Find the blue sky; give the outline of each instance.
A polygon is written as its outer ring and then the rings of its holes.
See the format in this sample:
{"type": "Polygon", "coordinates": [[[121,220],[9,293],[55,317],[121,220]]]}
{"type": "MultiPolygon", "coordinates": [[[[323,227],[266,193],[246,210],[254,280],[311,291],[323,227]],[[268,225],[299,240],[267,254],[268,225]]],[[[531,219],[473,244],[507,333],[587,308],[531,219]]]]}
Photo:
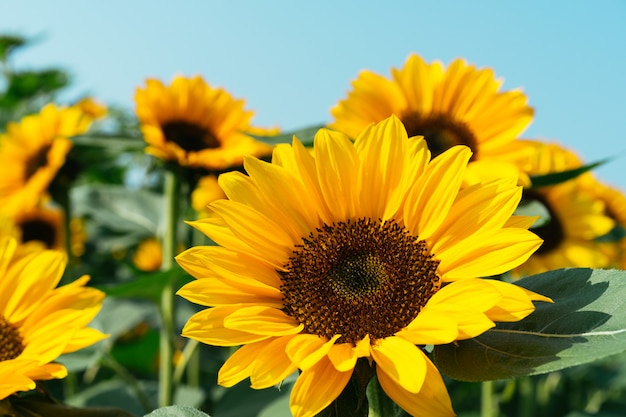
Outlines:
{"type": "Polygon", "coordinates": [[[409,52],[416,52],[428,60],[438,59],[446,63],[460,56],[480,67],[491,67],[504,82],[504,89],[523,88],[536,112],[535,119],[523,137],[558,141],[577,150],[587,162],[618,155],[616,160],[596,170],[601,179],[626,190],[626,139],[626,0],[511,1],[419,1],[367,2],[322,0],[313,2],[232,0],[228,1],[167,1],[163,0],[55,1],[21,0],[3,3],[0,15],[0,32],[43,37],[40,42],[15,56],[13,64],[21,68],[55,65],[69,70],[75,82],[66,99],[90,93],[105,102],[132,108],[134,90],[147,76],[169,81],[174,74],[202,74],[210,84],[224,87],[237,97],[245,98],[256,114],[254,121],[259,125],[277,125],[287,130],[330,121],[329,109],[349,91],[351,82],[362,68],[388,75],[391,67],[402,66],[409,52]]]}

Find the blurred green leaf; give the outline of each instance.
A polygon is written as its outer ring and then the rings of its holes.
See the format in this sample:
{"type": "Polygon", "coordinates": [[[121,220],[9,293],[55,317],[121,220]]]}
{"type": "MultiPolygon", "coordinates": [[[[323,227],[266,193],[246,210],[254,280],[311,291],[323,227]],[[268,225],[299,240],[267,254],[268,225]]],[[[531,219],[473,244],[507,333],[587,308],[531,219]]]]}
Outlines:
{"type": "Polygon", "coordinates": [[[69,83],[69,77],[64,71],[57,69],[48,69],[39,71],[27,71],[12,73],[8,79],[8,86],[4,94],[0,98],[0,106],[7,108],[17,105],[20,101],[31,100],[39,95],[52,93],[68,85],[69,83]]]}
{"type": "Polygon", "coordinates": [[[259,417],[263,416],[280,417],[290,417],[291,413],[288,406],[291,389],[295,378],[289,378],[278,388],[270,388],[259,390],[255,390],[251,388],[244,382],[240,383],[231,388],[225,389],[225,393],[216,403],[213,412],[216,416],[225,417],[259,417]],[[273,411],[271,415],[264,411],[268,408],[273,411]],[[283,404],[287,406],[282,408],[283,404]],[[241,400],[245,397],[245,401],[241,400]]]}
{"type": "Polygon", "coordinates": [[[306,146],[312,146],[314,137],[318,130],[327,126],[321,124],[320,125],[316,125],[279,134],[274,136],[261,136],[251,135],[256,139],[263,142],[273,145],[284,143],[292,143],[293,136],[295,136],[306,146]]]}
{"type": "Polygon", "coordinates": [[[115,406],[119,403],[108,403],[103,406],[91,407],[76,407],[56,402],[48,397],[45,397],[39,393],[22,396],[12,396],[3,401],[0,401],[0,412],[2,416],[21,417],[133,417],[133,415],[122,409],[115,406]]]}
{"type": "Polygon", "coordinates": [[[151,273],[146,273],[131,281],[125,283],[108,286],[101,286],[100,289],[104,291],[108,296],[128,298],[139,298],[155,302],[157,305],[160,301],[161,293],[164,287],[172,280],[180,284],[180,281],[189,282],[193,279],[177,265],[167,271],[159,271],[151,273]]]}
{"type": "Polygon", "coordinates": [[[132,329],[140,323],[145,321],[154,324],[159,316],[156,306],[150,303],[111,297],[107,297],[104,301],[103,306],[101,310],[94,320],[93,326],[105,333],[110,335],[108,339],[104,340],[108,343],[113,343],[118,337],[132,329]]]}
{"type": "Polygon", "coordinates": [[[192,407],[186,406],[176,405],[158,409],[144,416],[147,417],[208,417],[208,415],[192,407]]]}
{"type": "Polygon", "coordinates": [[[521,216],[531,216],[529,217],[540,216],[531,227],[530,229],[542,226],[546,224],[550,221],[551,217],[550,213],[548,209],[541,201],[532,199],[534,200],[525,201],[523,198],[522,200],[517,208],[514,213],[514,215],[521,216]]]}
{"type": "Polygon", "coordinates": [[[5,61],[8,57],[8,56],[13,50],[26,44],[26,39],[22,37],[14,35],[2,35],[0,38],[0,61],[5,61]]]}
{"type": "Polygon", "coordinates": [[[530,176],[531,184],[531,189],[534,189],[543,187],[556,185],[565,182],[593,169],[594,169],[610,161],[613,158],[608,158],[574,169],[541,175],[530,176]]]}
{"type": "Polygon", "coordinates": [[[536,302],[536,311],[518,323],[498,323],[495,328],[475,338],[446,345],[436,346],[433,353],[435,362],[441,371],[455,379],[473,381],[511,378],[519,376],[540,374],[594,361],[626,350],[626,271],[581,269],[554,270],[520,280],[515,284],[552,298],[554,303],[536,302]]]}

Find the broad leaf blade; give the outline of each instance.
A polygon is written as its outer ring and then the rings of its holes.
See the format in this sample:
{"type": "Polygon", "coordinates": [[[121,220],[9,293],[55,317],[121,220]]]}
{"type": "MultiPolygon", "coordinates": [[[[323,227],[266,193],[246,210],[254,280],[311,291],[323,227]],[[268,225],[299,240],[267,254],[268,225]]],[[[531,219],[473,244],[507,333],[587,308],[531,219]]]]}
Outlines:
{"type": "Polygon", "coordinates": [[[610,157],[602,160],[582,166],[577,168],[564,171],[540,175],[535,175],[530,177],[531,183],[532,184],[531,188],[535,189],[537,188],[556,185],[565,182],[602,165],[610,161],[610,157]]]}
{"type": "Polygon", "coordinates": [[[607,356],[626,351],[626,271],[579,269],[562,269],[537,275],[520,280],[515,284],[552,298],[553,304],[540,302],[536,303],[536,311],[518,323],[498,323],[497,327],[476,338],[446,345],[437,346],[434,350],[434,360],[441,371],[454,379],[476,381],[511,378],[519,376],[541,374],[593,361],[607,356]]]}

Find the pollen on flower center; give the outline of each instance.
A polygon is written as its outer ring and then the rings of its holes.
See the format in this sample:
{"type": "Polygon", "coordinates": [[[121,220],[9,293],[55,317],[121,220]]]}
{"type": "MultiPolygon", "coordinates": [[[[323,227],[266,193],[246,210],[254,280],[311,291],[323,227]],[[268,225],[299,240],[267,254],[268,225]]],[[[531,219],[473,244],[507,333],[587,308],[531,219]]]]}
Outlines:
{"type": "Polygon", "coordinates": [[[23,340],[17,328],[7,321],[4,317],[0,315],[0,362],[13,359],[19,356],[24,349],[23,340]]]}
{"type": "Polygon", "coordinates": [[[554,211],[550,206],[549,202],[539,193],[529,190],[524,190],[520,206],[527,204],[533,201],[538,201],[545,207],[549,214],[550,218],[548,222],[538,227],[530,229],[545,242],[537,249],[536,254],[543,254],[548,253],[557,248],[565,238],[565,233],[562,225],[558,217],[554,211]]]}
{"type": "Polygon", "coordinates": [[[171,121],[166,123],[162,126],[162,130],[165,136],[167,141],[175,143],[181,148],[188,152],[195,152],[200,150],[220,147],[220,143],[213,133],[207,129],[192,123],[181,121],[171,121]]]}
{"type": "Polygon", "coordinates": [[[374,221],[369,218],[323,226],[303,240],[303,244],[297,246],[281,274],[283,283],[281,287],[285,312],[303,324],[306,332],[329,338],[340,333],[339,343],[355,343],[368,335],[374,340],[391,336],[410,323],[440,286],[440,279],[436,272],[439,262],[430,254],[426,244],[394,221],[374,221]]]}
{"type": "Polygon", "coordinates": [[[448,149],[456,145],[467,145],[473,152],[472,158],[475,158],[478,148],[477,143],[474,135],[465,123],[454,120],[447,115],[441,114],[433,114],[425,116],[412,112],[401,118],[409,137],[418,136],[423,136],[427,143],[432,157],[433,158],[444,152],[448,149]]]}

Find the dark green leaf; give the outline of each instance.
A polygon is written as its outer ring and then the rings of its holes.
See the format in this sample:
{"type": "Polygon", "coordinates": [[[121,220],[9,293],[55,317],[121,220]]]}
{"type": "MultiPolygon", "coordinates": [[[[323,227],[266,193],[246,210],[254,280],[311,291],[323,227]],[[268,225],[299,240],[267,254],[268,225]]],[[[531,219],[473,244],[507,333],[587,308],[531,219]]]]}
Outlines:
{"type": "Polygon", "coordinates": [[[33,395],[9,397],[10,406],[9,410],[4,410],[0,401],[0,410],[4,415],[8,415],[14,417],[133,417],[133,415],[121,409],[109,405],[118,403],[110,403],[106,406],[96,407],[75,407],[56,402],[35,392],[33,395]]]}
{"type": "Polygon", "coordinates": [[[446,345],[436,346],[434,350],[434,359],[440,370],[455,379],[473,381],[511,378],[519,376],[540,374],[594,361],[626,350],[626,271],[579,269],[562,269],[537,275],[520,280],[515,284],[552,298],[554,303],[536,302],[536,311],[520,322],[512,323],[498,323],[497,327],[476,338],[446,345]]]}
{"type": "Polygon", "coordinates": [[[0,37],[0,61],[6,60],[8,56],[14,49],[22,46],[26,44],[26,39],[22,37],[13,35],[4,35],[0,37]]]}
{"type": "Polygon", "coordinates": [[[169,282],[173,280],[179,284],[181,281],[188,282],[192,279],[179,267],[175,266],[167,271],[161,271],[144,274],[133,280],[125,283],[108,286],[104,286],[100,287],[107,295],[116,297],[131,298],[138,298],[152,301],[158,304],[160,300],[162,290],[169,282]]]}
{"type": "Polygon", "coordinates": [[[541,175],[530,176],[531,184],[533,189],[543,187],[559,184],[574,178],[597,167],[609,162],[612,158],[608,158],[574,169],[541,175]]]}
{"type": "Polygon", "coordinates": [[[69,83],[69,77],[64,71],[56,69],[50,69],[38,71],[26,71],[11,74],[8,80],[8,86],[4,95],[0,97],[0,106],[11,107],[24,100],[29,100],[43,94],[50,94],[68,85],[69,83]]]}
{"type": "Polygon", "coordinates": [[[144,416],[147,417],[208,417],[208,415],[192,407],[186,406],[176,405],[158,409],[144,416]]]}

